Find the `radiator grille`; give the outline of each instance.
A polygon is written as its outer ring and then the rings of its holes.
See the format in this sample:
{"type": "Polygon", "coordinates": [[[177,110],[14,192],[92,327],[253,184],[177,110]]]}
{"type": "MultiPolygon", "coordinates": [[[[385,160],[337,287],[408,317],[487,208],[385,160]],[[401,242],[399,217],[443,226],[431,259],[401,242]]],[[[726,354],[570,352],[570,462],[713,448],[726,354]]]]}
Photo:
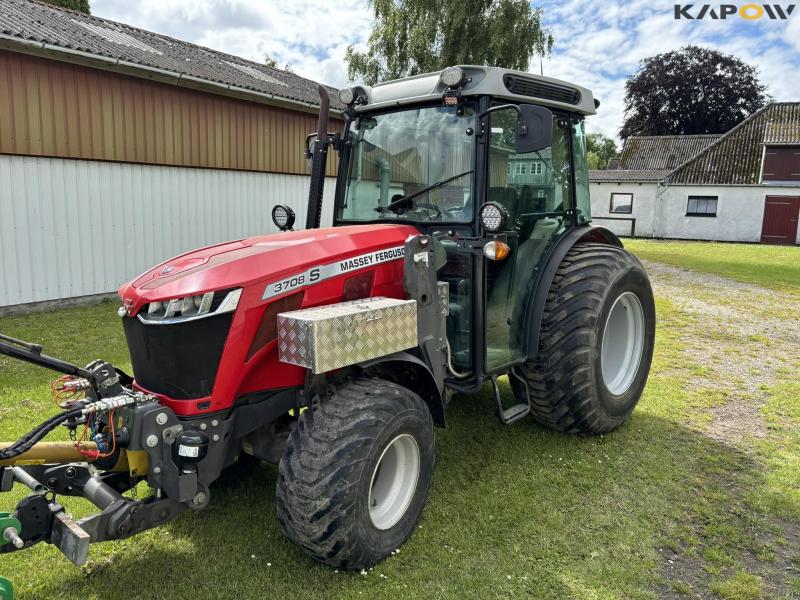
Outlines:
{"type": "Polygon", "coordinates": [[[504,84],[508,91],[514,94],[550,100],[573,105],[579,104],[581,100],[580,92],[571,88],[559,85],[511,75],[507,75],[503,77],[504,84]]]}
{"type": "Polygon", "coordinates": [[[211,394],[219,364],[233,317],[233,312],[178,324],[158,325],[143,324],[136,316],[122,319],[136,381],[146,389],[176,399],[191,399],[204,397],[211,394]]]}

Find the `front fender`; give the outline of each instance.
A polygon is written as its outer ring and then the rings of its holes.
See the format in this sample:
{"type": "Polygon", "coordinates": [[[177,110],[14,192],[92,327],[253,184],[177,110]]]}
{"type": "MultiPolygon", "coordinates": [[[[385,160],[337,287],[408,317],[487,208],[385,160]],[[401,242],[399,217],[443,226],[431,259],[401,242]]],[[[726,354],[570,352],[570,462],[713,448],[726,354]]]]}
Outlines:
{"type": "Polygon", "coordinates": [[[434,424],[439,427],[445,427],[444,406],[442,391],[437,385],[435,376],[426,363],[417,357],[407,352],[399,352],[372,360],[356,365],[361,369],[368,373],[404,386],[418,394],[428,405],[434,424]]]}

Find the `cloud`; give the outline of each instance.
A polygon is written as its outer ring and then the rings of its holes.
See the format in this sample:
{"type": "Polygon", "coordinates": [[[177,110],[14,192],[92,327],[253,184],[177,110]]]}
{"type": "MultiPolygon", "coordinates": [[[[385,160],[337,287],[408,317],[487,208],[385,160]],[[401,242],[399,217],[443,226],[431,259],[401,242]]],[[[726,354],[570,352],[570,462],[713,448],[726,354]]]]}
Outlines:
{"type": "MultiPolygon", "coordinates": [[[[725,20],[674,20],[673,3],[638,0],[599,2],[595,0],[534,0],[534,6],[542,5],[545,24],[553,29],[556,41],[552,57],[543,61],[544,74],[578,83],[593,90],[602,103],[597,116],[589,119],[589,130],[615,136],[624,118],[624,81],[635,72],[643,58],[693,43],[735,54],[759,69],[762,80],[776,100],[800,100],[800,78],[792,75],[800,71],[800,8],[785,22],[763,18],[752,22],[735,17],[725,20]]],[[[268,53],[282,66],[288,63],[300,75],[335,86],[347,84],[344,56],[348,44],[364,47],[374,18],[365,0],[142,0],[133,3],[115,0],[91,0],[94,14],[261,62],[268,53]]],[[[539,60],[532,61],[531,71],[539,73],[539,60]]]]}
{"type": "Polygon", "coordinates": [[[672,3],[637,0],[615,4],[603,3],[587,0],[545,0],[543,4],[545,23],[553,28],[556,43],[552,57],[544,62],[545,74],[581,83],[593,90],[602,103],[597,116],[589,119],[589,130],[616,136],[624,116],[624,81],[635,72],[643,58],[691,44],[701,45],[736,55],[759,69],[761,79],[776,100],[800,100],[800,79],[786,75],[797,72],[800,67],[800,16],[795,15],[786,21],[769,20],[745,21],[737,17],[726,20],[674,20],[672,3]]]}

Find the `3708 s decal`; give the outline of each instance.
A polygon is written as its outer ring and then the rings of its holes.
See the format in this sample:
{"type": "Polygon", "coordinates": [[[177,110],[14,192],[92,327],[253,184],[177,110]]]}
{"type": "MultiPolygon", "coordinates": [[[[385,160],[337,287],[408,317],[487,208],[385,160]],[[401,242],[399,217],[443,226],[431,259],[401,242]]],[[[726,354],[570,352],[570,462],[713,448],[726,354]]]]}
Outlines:
{"type": "MultiPolygon", "coordinates": [[[[282,281],[271,284],[273,292],[271,295],[276,295],[302,287],[308,283],[313,283],[319,280],[320,276],[319,272],[320,268],[313,268],[307,272],[299,275],[293,276],[282,281]]],[[[268,297],[266,294],[270,289],[268,285],[264,298],[268,297]]]]}
{"type": "Polygon", "coordinates": [[[296,274],[273,283],[267,284],[262,299],[266,299],[305,287],[326,279],[379,264],[403,258],[404,254],[404,246],[398,246],[381,250],[367,254],[352,257],[317,267],[313,267],[300,274],[296,274]]]}

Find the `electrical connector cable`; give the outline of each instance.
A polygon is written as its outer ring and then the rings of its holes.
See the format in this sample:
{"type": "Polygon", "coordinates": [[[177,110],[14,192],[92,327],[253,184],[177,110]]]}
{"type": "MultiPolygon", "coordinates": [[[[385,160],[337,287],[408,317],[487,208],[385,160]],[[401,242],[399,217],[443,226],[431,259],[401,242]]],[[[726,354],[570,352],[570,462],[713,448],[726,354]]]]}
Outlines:
{"type": "Polygon", "coordinates": [[[50,386],[53,399],[57,406],[63,410],[68,410],[74,408],[85,398],[85,392],[92,388],[88,380],[78,377],[70,375],[64,375],[51,382],[50,386]]]}
{"type": "Polygon", "coordinates": [[[62,423],[71,419],[82,416],[82,408],[74,408],[76,409],[67,410],[52,417],[44,422],[22,437],[16,442],[7,448],[0,450],[0,460],[10,460],[29,450],[34,445],[62,423]]]}

